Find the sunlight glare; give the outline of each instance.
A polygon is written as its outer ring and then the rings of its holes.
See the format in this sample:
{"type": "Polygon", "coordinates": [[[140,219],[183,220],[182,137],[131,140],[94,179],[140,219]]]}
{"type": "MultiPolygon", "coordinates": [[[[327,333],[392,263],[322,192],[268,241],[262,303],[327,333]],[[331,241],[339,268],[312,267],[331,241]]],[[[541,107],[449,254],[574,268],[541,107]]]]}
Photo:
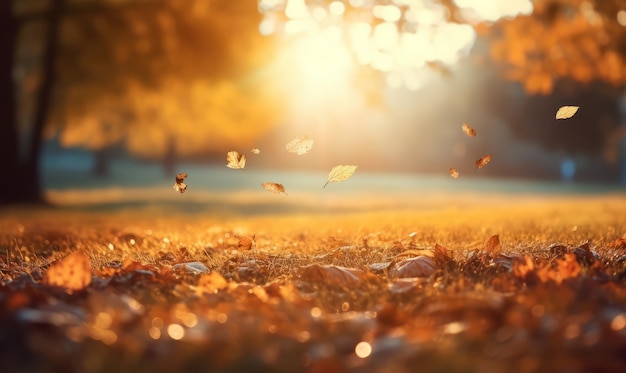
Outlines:
{"type": "Polygon", "coordinates": [[[368,342],[362,341],[356,345],[355,349],[355,353],[358,357],[363,359],[369,357],[372,351],[372,347],[371,346],[368,342]]]}
{"type": "Polygon", "coordinates": [[[509,0],[505,1],[497,0],[484,0],[480,1],[470,0],[454,0],[454,2],[458,7],[466,9],[474,13],[481,20],[494,22],[501,18],[508,17],[513,17],[522,14],[527,15],[532,13],[533,9],[533,5],[531,0],[509,0]]]}

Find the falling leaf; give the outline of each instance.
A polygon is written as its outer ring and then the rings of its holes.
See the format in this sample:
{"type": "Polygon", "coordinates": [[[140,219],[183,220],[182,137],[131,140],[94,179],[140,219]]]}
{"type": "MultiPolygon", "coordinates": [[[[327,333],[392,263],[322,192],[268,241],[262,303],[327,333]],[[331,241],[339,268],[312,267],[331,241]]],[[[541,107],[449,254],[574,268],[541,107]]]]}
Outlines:
{"type": "Polygon", "coordinates": [[[232,169],[243,169],[245,166],[246,162],[246,158],[244,154],[240,154],[236,151],[231,151],[227,153],[227,158],[226,158],[228,163],[226,166],[232,169]]]}
{"type": "Polygon", "coordinates": [[[476,136],[476,132],[475,129],[474,129],[466,123],[464,122],[462,125],[462,129],[463,133],[470,137],[474,137],[476,136]]]}
{"type": "Polygon", "coordinates": [[[305,154],[309,152],[314,144],[314,140],[305,136],[302,138],[296,138],[292,140],[286,144],[286,151],[300,155],[305,154]]]}
{"type": "Polygon", "coordinates": [[[185,178],[187,178],[188,174],[186,173],[178,173],[175,179],[175,183],[172,188],[182,194],[186,191],[187,187],[187,186],[184,182],[185,178]]]}
{"type": "Polygon", "coordinates": [[[89,258],[83,252],[77,251],[62,259],[52,264],[46,273],[44,279],[44,283],[50,286],[62,287],[68,290],[74,291],[83,289],[91,283],[92,277],[89,258]]]}
{"type": "Polygon", "coordinates": [[[495,235],[491,236],[486,242],[483,248],[483,251],[489,254],[493,257],[496,257],[500,252],[500,244],[499,235],[495,235]]]}
{"type": "Polygon", "coordinates": [[[258,154],[256,155],[260,154],[261,150],[260,152],[260,149],[256,148],[252,148],[254,149],[251,149],[251,152],[254,154],[258,154]]]}
{"type": "Polygon", "coordinates": [[[491,160],[492,158],[492,154],[488,154],[476,160],[475,165],[476,169],[478,169],[482,168],[488,164],[491,160]]]}
{"type": "Polygon", "coordinates": [[[255,235],[253,235],[249,237],[247,236],[243,236],[239,237],[238,248],[240,250],[249,250],[256,246],[256,244],[255,235]]]}
{"type": "Polygon", "coordinates": [[[573,117],[578,110],[580,106],[563,106],[558,109],[558,110],[556,114],[556,119],[567,119],[573,117]]]}
{"type": "Polygon", "coordinates": [[[459,173],[456,169],[452,168],[450,168],[449,171],[451,177],[455,179],[457,179],[459,177],[459,173]]]}
{"type": "Polygon", "coordinates": [[[346,180],[352,176],[358,166],[352,165],[338,165],[333,167],[329,174],[328,179],[323,187],[325,188],[328,183],[333,182],[338,182],[346,180]]]}
{"type": "Polygon", "coordinates": [[[283,185],[278,183],[268,182],[264,182],[266,183],[261,183],[261,186],[266,190],[270,192],[279,194],[282,193],[287,194],[283,185]]]}

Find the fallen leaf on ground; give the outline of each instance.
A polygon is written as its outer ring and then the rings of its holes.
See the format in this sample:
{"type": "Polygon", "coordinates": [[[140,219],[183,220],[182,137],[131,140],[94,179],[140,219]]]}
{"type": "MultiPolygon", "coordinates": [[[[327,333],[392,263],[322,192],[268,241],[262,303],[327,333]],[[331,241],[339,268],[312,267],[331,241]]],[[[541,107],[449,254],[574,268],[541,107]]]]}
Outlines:
{"type": "Polygon", "coordinates": [[[478,169],[482,168],[488,164],[491,160],[492,158],[492,154],[488,154],[476,160],[475,165],[476,169],[478,169]]]}
{"type": "Polygon", "coordinates": [[[449,171],[451,177],[455,179],[457,179],[459,177],[459,173],[456,169],[452,168],[450,168],[449,171]]]}
{"type": "Polygon", "coordinates": [[[500,244],[499,235],[495,235],[491,236],[485,243],[483,250],[484,252],[489,254],[493,257],[496,257],[500,252],[500,244]]]}
{"type": "Polygon", "coordinates": [[[184,182],[185,178],[187,178],[189,174],[185,173],[178,173],[175,178],[175,183],[172,188],[182,194],[186,191],[187,187],[187,186],[184,182]]]}
{"type": "Polygon", "coordinates": [[[470,137],[475,137],[476,135],[476,131],[470,126],[468,124],[464,122],[462,125],[462,129],[463,133],[470,137]]]}
{"type": "Polygon", "coordinates": [[[292,140],[286,144],[286,151],[300,155],[305,154],[309,152],[314,144],[314,140],[305,136],[302,138],[296,138],[292,140]]]}
{"type": "Polygon", "coordinates": [[[264,182],[266,183],[261,183],[261,186],[266,190],[270,192],[278,194],[283,193],[287,196],[287,194],[283,185],[278,183],[268,182],[264,182]]]}
{"type": "Polygon", "coordinates": [[[240,154],[236,151],[229,151],[227,154],[227,162],[228,162],[226,166],[232,169],[242,169],[244,168],[246,163],[246,159],[245,154],[240,154]]]}
{"type": "Polygon", "coordinates": [[[423,277],[428,277],[435,271],[435,263],[432,258],[425,256],[419,256],[412,258],[406,259],[394,264],[389,270],[389,276],[392,278],[400,278],[423,277]]]}
{"type": "Polygon", "coordinates": [[[249,237],[247,236],[243,236],[239,237],[238,248],[240,250],[249,250],[255,246],[256,246],[255,235],[253,235],[249,237]]]}
{"type": "Polygon", "coordinates": [[[359,282],[359,278],[357,274],[361,273],[360,271],[339,266],[329,265],[323,265],[314,264],[307,266],[300,269],[300,279],[307,282],[320,283],[336,286],[342,286],[344,287],[354,285],[359,282]]]}
{"type": "Polygon", "coordinates": [[[45,274],[44,281],[45,285],[62,287],[68,290],[80,290],[85,288],[91,283],[92,277],[89,258],[83,252],[77,251],[60,260],[53,263],[45,274]]]}
{"type": "Polygon", "coordinates": [[[579,106],[563,106],[558,109],[558,110],[556,114],[556,119],[567,119],[572,117],[575,115],[579,108],[579,106]]]}
{"type": "Polygon", "coordinates": [[[356,170],[358,166],[354,165],[338,165],[333,167],[330,172],[327,180],[323,187],[325,188],[328,183],[333,182],[338,182],[346,180],[352,176],[356,170]]]}

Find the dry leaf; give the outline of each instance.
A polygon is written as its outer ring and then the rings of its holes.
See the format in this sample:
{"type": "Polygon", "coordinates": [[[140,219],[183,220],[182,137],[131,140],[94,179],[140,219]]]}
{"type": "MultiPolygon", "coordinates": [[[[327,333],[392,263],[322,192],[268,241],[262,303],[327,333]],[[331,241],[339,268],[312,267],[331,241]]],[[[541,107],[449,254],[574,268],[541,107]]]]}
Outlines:
{"type": "Polygon", "coordinates": [[[286,144],[286,151],[300,155],[305,154],[309,152],[314,144],[314,140],[305,136],[302,138],[296,138],[292,140],[286,144]]]}
{"type": "Polygon", "coordinates": [[[476,131],[470,126],[468,124],[464,122],[462,125],[462,129],[463,133],[470,137],[475,137],[476,135],[476,131]]]}
{"type": "Polygon", "coordinates": [[[284,193],[286,196],[287,194],[283,185],[282,184],[269,182],[264,182],[266,183],[261,183],[261,186],[266,190],[270,192],[277,193],[277,194],[284,193]]]}
{"type": "Polygon", "coordinates": [[[432,258],[425,256],[417,256],[417,257],[406,259],[394,264],[389,270],[389,276],[392,278],[401,278],[424,277],[429,277],[435,270],[435,263],[432,258]]]}
{"type": "Polygon", "coordinates": [[[488,164],[491,160],[492,158],[492,154],[488,154],[476,160],[475,165],[476,169],[478,169],[482,168],[488,164]]]}
{"type": "Polygon", "coordinates": [[[227,154],[227,162],[228,162],[226,166],[232,169],[241,169],[245,168],[246,158],[244,154],[240,154],[236,151],[229,151],[227,154]]]}
{"type": "Polygon", "coordinates": [[[314,283],[321,283],[333,286],[347,287],[356,285],[359,281],[359,277],[362,273],[362,271],[339,266],[313,264],[302,268],[301,268],[299,272],[301,280],[314,283]]]}
{"type": "Polygon", "coordinates": [[[62,287],[68,290],[81,290],[88,286],[91,283],[92,277],[89,258],[82,252],[77,251],[62,259],[52,264],[46,273],[44,279],[44,284],[51,286],[62,287]]]}
{"type": "Polygon", "coordinates": [[[346,180],[352,176],[358,166],[352,165],[338,165],[333,167],[329,174],[328,179],[323,187],[325,188],[328,183],[333,182],[338,182],[346,180]]]}
{"type": "Polygon", "coordinates": [[[456,169],[452,168],[450,168],[449,171],[451,177],[455,179],[457,179],[459,177],[459,173],[456,169]]]}
{"type": "Polygon", "coordinates": [[[489,254],[493,257],[496,257],[500,252],[500,244],[499,235],[495,235],[491,236],[486,242],[483,248],[483,251],[489,254]]]}
{"type": "Polygon", "coordinates": [[[186,173],[178,173],[175,179],[175,183],[172,188],[182,194],[186,191],[187,187],[187,186],[184,182],[185,178],[187,178],[188,174],[186,173]]]}
{"type": "Polygon", "coordinates": [[[252,148],[254,149],[251,149],[251,153],[259,155],[261,151],[259,150],[261,149],[256,148],[252,148]]]}
{"type": "Polygon", "coordinates": [[[256,246],[256,244],[255,235],[250,236],[252,237],[244,236],[239,237],[238,248],[240,250],[249,250],[256,246]]]}
{"type": "Polygon", "coordinates": [[[556,119],[567,119],[572,117],[575,115],[579,108],[579,106],[563,106],[558,109],[558,110],[556,114],[556,119]]]}

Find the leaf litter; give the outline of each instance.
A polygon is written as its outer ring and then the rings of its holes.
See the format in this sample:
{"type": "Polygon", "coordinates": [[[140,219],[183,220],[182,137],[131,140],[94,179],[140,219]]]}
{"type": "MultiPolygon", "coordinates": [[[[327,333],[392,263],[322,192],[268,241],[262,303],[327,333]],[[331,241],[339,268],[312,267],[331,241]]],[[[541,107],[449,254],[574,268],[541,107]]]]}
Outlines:
{"type": "Polygon", "coordinates": [[[191,245],[181,236],[187,225],[143,228],[120,222],[115,229],[85,225],[77,231],[60,228],[36,233],[27,222],[24,235],[2,235],[2,243],[18,240],[23,249],[12,255],[0,253],[0,314],[3,367],[8,373],[26,368],[61,372],[71,365],[80,371],[127,371],[132,370],[175,371],[189,365],[204,371],[236,371],[258,369],[266,371],[412,371],[417,363],[424,371],[564,371],[574,366],[581,371],[619,371],[624,366],[622,352],[626,346],[626,263],[623,238],[616,234],[601,242],[561,243],[562,231],[539,232],[535,250],[524,249],[506,239],[515,233],[483,235],[479,232],[458,240],[437,242],[437,234],[422,225],[368,232],[357,229],[329,234],[307,232],[290,219],[273,221],[269,218],[246,231],[237,225],[207,225],[191,245]],[[45,248],[46,242],[55,242],[58,251],[45,259],[37,248],[45,248]],[[267,224],[281,225],[294,224],[280,236],[267,228],[267,224]]]}

